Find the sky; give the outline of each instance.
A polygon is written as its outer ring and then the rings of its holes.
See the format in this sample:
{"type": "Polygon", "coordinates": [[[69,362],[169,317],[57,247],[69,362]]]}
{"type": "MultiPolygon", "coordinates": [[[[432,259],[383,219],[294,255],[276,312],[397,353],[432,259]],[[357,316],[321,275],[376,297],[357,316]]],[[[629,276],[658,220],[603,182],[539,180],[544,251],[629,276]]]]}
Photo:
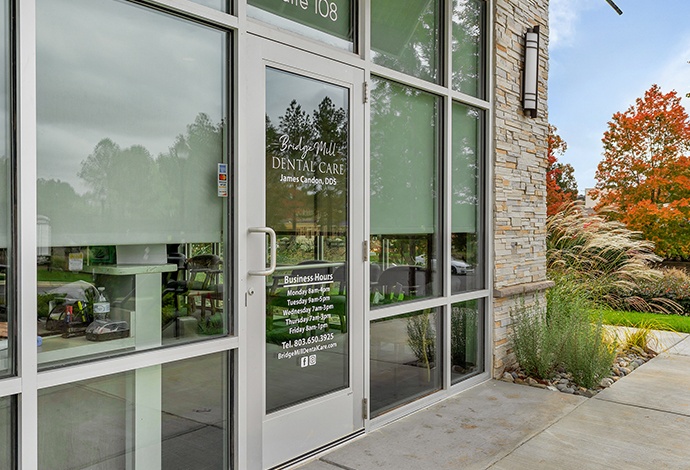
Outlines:
{"type": "Polygon", "coordinates": [[[690,90],[690,0],[614,0],[624,14],[619,16],[605,0],[550,0],[549,76],[548,93],[549,122],[558,128],[557,132],[569,147],[559,161],[573,165],[580,193],[596,184],[595,173],[603,152],[601,140],[614,113],[625,111],[654,84],[658,84],[664,94],[675,89],[683,98],[682,103],[690,113],[690,100],[684,97],[690,90]]]}

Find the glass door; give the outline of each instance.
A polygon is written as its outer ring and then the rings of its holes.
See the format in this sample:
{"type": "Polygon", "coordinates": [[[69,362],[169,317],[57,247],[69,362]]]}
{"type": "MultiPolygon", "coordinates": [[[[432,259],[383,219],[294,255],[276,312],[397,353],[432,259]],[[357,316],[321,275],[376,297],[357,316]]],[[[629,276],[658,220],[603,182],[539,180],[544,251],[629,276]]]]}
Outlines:
{"type": "Polygon", "coordinates": [[[268,467],[293,459],[356,432],[363,427],[362,407],[363,391],[363,309],[364,287],[352,280],[362,281],[364,262],[354,256],[354,246],[361,246],[363,239],[363,218],[355,219],[352,214],[361,213],[362,195],[355,195],[352,188],[362,188],[363,163],[363,71],[257,39],[257,50],[263,50],[261,63],[257,60],[256,86],[262,86],[261,96],[257,96],[253,122],[263,128],[263,137],[253,139],[250,172],[262,167],[263,182],[251,188],[248,236],[257,248],[248,252],[249,282],[253,298],[248,313],[254,320],[258,314],[264,319],[249,336],[249,343],[261,341],[263,408],[263,464],[268,467]]]}

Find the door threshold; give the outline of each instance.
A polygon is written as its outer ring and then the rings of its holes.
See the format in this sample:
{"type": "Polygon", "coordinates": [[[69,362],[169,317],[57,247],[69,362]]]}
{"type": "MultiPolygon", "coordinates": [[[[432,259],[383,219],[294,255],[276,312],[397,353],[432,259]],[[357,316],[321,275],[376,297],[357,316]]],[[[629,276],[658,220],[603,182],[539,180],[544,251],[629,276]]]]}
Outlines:
{"type": "Polygon", "coordinates": [[[338,446],[365,434],[365,428],[361,429],[306,453],[278,465],[270,468],[270,470],[286,470],[302,464],[318,455],[329,451],[338,446]]]}

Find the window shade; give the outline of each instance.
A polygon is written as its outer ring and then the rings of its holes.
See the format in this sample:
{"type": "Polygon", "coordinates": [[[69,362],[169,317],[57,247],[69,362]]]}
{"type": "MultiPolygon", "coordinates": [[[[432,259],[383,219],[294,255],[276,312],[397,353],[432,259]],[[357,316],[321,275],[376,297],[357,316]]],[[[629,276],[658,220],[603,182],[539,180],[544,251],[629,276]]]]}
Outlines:
{"type": "Polygon", "coordinates": [[[430,94],[377,78],[372,80],[371,131],[371,183],[371,234],[419,234],[436,232],[436,209],[437,187],[436,175],[438,99],[430,94]]]}
{"type": "Polygon", "coordinates": [[[452,209],[452,218],[451,225],[453,233],[475,233],[477,229],[478,208],[479,196],[478,191],[479,163],[478,156],[479,136],[481,111],[458,103],[453,103],[452,120],[452,193],[451,199],[452,209]]]}

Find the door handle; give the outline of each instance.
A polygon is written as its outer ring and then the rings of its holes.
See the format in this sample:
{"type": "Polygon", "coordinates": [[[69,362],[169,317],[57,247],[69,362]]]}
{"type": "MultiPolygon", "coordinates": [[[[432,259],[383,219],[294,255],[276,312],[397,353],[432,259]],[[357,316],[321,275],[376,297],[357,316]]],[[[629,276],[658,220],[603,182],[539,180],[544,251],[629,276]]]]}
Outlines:
{"type": "Polygon", "coordinates": [[[267,277],[273,274],[276,268],[277,258],[277,239],[275,231],[269,227],[252,227],[248,229],[248,232],[253,233],[263,233],[269,235],[270,243],[271,262],[269,268],[264,270],[252,271],[248,271],[249,275],[259,276],[263,276],[267,277]]]}

